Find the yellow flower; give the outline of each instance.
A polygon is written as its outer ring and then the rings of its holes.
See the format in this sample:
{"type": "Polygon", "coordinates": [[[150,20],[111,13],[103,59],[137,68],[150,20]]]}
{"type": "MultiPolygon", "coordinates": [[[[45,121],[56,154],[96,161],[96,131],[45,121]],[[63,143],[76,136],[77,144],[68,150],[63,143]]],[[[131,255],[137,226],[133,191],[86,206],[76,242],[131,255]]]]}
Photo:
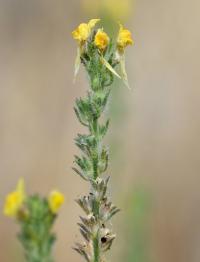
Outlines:
{"type": "Polygon", "coordinates": [[[96,34],[95,37],[95,38],[94,42],[97,47],[101,50],[105,50],[105,49],[108,45],[110,40],[107,34],[101,29],[99,29],[96,34]]]}
{"type": "Polygon", "coordinates": [[[131,32],[123,27],[121,23],[119,23],[120,28],[117,40],[117,44],[116,59],[120,64],[121,72],[121,77],[124,82],[129,89],[130,89],[129,83],[128,81],[128,77],[126,72],[125,61],[125,57],[124,52],[125,54],[125,48],[129,45],[133,45],[134,43],[133,39],[132,38],[131,32]]]}
{"type": "Polygon", "coordinates": [[[58,191],[55,190],[51,192],[49,196],[48,201],[49,207],[52,213],[56,214],[61,206],[64,202],[65,201],[64,196],[63,194],[58,191]]]}
{"type": "Polygon", "coordinates": [[[123,50],[129,45],[135,44],[134,43],[134,42],[132,38],[131,32],[129,30],[122,28],[124,27],[120,24],[119,24],[120,26],[117,42],[118,49],[121,51],[125,51],[123,50]]]}
{"type": "Polygon", "coordinates": [[[78,27],[77,29],[72,32],[72,35],[74,39],[79,41],[80,43],[86,41],[89,36],[89,29],[87,24],[85,23],[81,23],[78,27]]]}
{"type": "Polygon", "coordinates": [[[81,46],[89,37],[93,28],[95,27],[96,23],[100,21],[100,19],[93,19],[91,20],[87,23],[81,23],[78,27],[78,28],[73,31],[72,34],[73,38],[78,41],[81,46]]]}
{"type": "Polygon", "coordinates": [[[22,206],[24,202],[25,198],[25,191],[24,180],[22,179],[20,179],[17,185],[17,187],[15,191],[10,193],[6,198],[5,204],[4,207],[4,215],[11,217],[16,217],[18,212],[22,206]]]}
{"type": "Polygon", "coordinates": [[[77,51],[77,55],[75,61],[74,79],[75,80],[80,68],[81,60],[81,56],[84,51],[84,47],[85,43],[90,36],[92,31],[92,30],[95,26],[100,20],[101,19],[92,19],[87,23],[81,23],[78,27],[78,28],[73,31],[72,34],[73,38],[78,41],[79,45],[77,51]]]}

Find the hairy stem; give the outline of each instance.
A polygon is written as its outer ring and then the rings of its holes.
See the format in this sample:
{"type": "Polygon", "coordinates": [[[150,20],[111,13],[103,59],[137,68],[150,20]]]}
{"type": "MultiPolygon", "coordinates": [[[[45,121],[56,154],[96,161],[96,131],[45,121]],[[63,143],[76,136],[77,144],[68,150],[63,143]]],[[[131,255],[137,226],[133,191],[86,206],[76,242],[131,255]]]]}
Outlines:
{"type": "Polygon", "coordinates": [[[85,258],[87,262],[101,262],[105,261],[104,257],[104,253],[109,250],[115,237],[106,226],[111,217],[119,211],[108,199],[106,195],[107,191],[108,178],[101,177],[107,169],[108,165],[108,151],[103,143],[103,139],[108,130],[109,121],[102,120],[109,99],[111,88],[108,84],[112,84],[113,78],[110,72],[101,61],[101,56],[95,46],[88,43],[88,50],[87,59],[89,56],[89,61],[84,59],[85,63],[84,64],[90,80],[90,87],[85,98],[80,98],[76,100],[75,112],[80,123],[88,128],[88,134],[78,134],[78,136],[75,140],[77,145],[83,154],[75,157],[75,162],[78,167],[73,170],[84,179],[90,183],[90,191],[88,195],[77,199],[77,202],[86,214],[86,217],[81,217],[80,230],[85,242],[82,244],[77,243],[74,249],[85,258]]]}

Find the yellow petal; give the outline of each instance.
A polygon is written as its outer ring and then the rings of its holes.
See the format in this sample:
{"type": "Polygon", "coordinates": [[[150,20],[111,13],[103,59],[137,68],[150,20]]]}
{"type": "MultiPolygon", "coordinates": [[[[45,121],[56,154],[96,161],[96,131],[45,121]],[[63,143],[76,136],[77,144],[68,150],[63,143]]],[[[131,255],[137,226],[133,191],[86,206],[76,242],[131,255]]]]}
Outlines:
{"type": "Polygon", "coordinates": [[[49,196],[48,201],[49,207],[52,213],[56,214],[58,211],[60,207],[61,207],[65,200],[64,195],[58,191],[55,190],[51,192],[49,196]]]}
{"type": "Polygon", "coordinates": [[[4,211],[3,209],[4,215],[11,217],[16,217],[18,213],[18,212],[22,206],[24,202],[25,198],[25,189],[24,180],[22,179],[20,179],[17,185],[17,187],[15,191],[7,195],[4,206],[4,211]]]}
{"type": "Polygon", "coordinates": [[[81,50],[80,45],[77,50],[77,55],[75,60],[74,75],[74,83],[75,81],[79,71],[81,62],[81,57],[80,59],[81,55],[81,50]]]}
{"type": "Polygon", "coordinates": [[[122,78],[119,76],[119,75],[109,63],[105,60],[103,56],[101,58],[101,62],[105,65],[108,70],[110,71],[116,76],[120,79],[122,78]]]}
{"type": "Polygon", "coordinates": [[[85,23],[81,23],[78,27],[78,28],[73,31],[72,34],[73,38],[79,42],[80,43],[84,42],[85,41],[86,41],[90,34],[90,30],[87,24],[85,23]]]}
{"type": "Polygon", "coordinates": [[[99,19],[92,19],[87,23],[89,24],[85,23],[81,23],[72,33],[73,38],[79,42],[81,44],[85,42],[89,37],[93,28],[95,27],[96,23],[97,23],[101,20],[99,19]]]}

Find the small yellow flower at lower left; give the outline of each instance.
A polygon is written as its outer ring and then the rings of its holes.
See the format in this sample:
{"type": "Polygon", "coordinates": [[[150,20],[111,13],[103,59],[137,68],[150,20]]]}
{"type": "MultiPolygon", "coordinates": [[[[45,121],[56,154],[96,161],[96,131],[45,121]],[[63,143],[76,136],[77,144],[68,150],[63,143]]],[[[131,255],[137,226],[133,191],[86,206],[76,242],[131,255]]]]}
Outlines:
{"type": "Polygon", "coordinates": [[[7,195],[5,202],[4,209],[3,211],[4,215],[8,216],[9,217],[17,217],[18,212],[22,206],[24,202],[26,197],[25,190],[24,180],[22,179],[21,178],[18,182],[16,189],[16,190],[7,195]]]}
{"type": "Polygon", "coordinates": [[[58,191],[55,190],[51,192],[49,196],[48,201],[49,207],[52,213],[56,214],[58,211],[60,207],[61,207],[65,200],[64,195],[58,191]]]}

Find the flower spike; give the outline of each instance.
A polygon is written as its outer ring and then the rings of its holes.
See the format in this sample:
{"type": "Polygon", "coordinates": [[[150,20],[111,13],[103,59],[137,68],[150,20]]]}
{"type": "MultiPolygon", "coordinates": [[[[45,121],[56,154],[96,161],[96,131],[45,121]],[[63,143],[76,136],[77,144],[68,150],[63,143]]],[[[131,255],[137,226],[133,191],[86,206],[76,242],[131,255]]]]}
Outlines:
{"type": "MultiPolygon", "coordinates": [[[[120,26],[119,34],[116,40],[111,39],[101,27],[92,33],[86,42],[82,41],[84,50],[78,54],[79,59],[78,62],[83,64],[88,76],[90,83],[90,87],[87,93],[86,97],[77,99],[74,109],[79,122],[88,129],[87,134],[78,134],[75,139],[75,143],[82,152],[81,156],[75,156],[73,171],[90,184],[90,191],[87,195],[79,197],[76,201],[86,215],[80,217],[79,229],[84,241],[83,243],[76,243],[74,249],[88,262],[102,262],[106,261],[104,256],[105,252],[109,251],[116,236],[109,227],[111,218],[120,211],[107,197],[107,191],[109,178],[103,177],[103,173],[107,171],[108,165],[109,153],[107,147],[103,144],[103,139],[108,130],[109,124],[109,120],[104,121],[102,117],[108,104],[109,98],[112,88],[112,84],[115,76],[122,79],[128,87],[128,80],[125,68],[125,62],[124,51],[126,46],[133,43],[131,36],[129,31],[120,26]],[[116,71],[116,65],[121,66],[121,76],[116,71]]],[[[92,26],[96,23],[91,22],[92,26]]]]}

